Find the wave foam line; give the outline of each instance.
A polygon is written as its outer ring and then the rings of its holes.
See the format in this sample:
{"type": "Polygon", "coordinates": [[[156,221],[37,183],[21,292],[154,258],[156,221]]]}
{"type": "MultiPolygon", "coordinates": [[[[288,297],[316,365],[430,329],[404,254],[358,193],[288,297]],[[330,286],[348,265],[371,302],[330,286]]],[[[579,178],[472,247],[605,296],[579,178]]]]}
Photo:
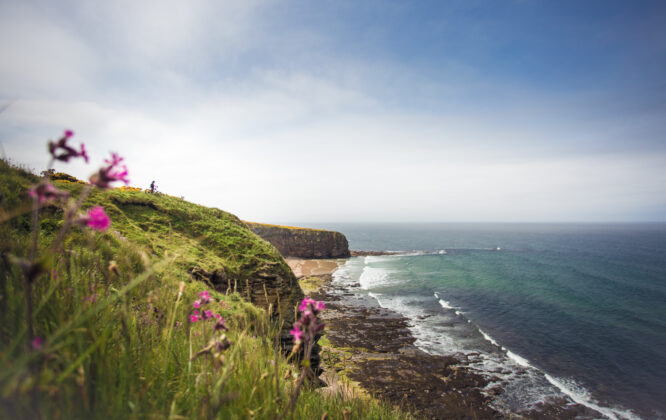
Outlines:
{"type": "Polygon", "coordinates": [[[368,295],[369,296],[376,300],[380,307],[384,308],[385,309],[389,309],[385,305],[384,306],[379,298],[379,294],[369,292],[368,295]]]}
{"type": "Polygon", "coordinates": [[[485,339],[497,347],[501,347],[493,338],[486,333],[480,328],[478,328],[478,330],[485,339]]]}
{"type": "Polygon", "coordinates": [[[595,403],[584,388],[582,390],[577,392],[571,389],[562,381],[547,374],[545,374],[546,379],[563,393],[569,397],[575,402],[597,411],[601,413],[612,420],[628,419],[629,420],[641,420],[634,413],[629,410],[619,410],[601,406],[595,403]]]}
{"type": "MultiPolygon", "coordinates": [[[[567,386],[563,380],[555,378],[532,365],[528,360],[500,345],[499,343],[477,326],[477,328],[481,335],[489,342],[505,351],[508,358],[522,367],[534,369],[543,373],[548,382],[576,403],[585,406],[602,414],[611,420],[641,420],[634,413],[629,410],[623,410],[601,406],[595,402],[586,389],[582,387],[578,390],[572,389],[575,387],[567,386]]],[[[435,291],[434,295],[444,309],[453,309],[457,315],[462,316],[462,312],[450,305],[450,303],[441,298],[439,294],[435,291]]],[[[468,318],[467,322],[472,322],[468,318]]]]}
{"type": "MultiPolygon", "coordinates": [[[[506,351],[509,358],[521,366],[538,370],[542,372],[547,380],[561,392],[573,400],[574,402],[592,409],[602,414],[612,420],[618,420],[622,419],[633,420],[641,420],[629,410],[619,410],[601,406],[594,402],[586,389],[582,387],[577,391],[566,385],[563,381],[553,377],[530,364],[528,360],[514,353],[507,349],[506,351]]],[[[495,341],[480,330],[481,333],[494,344],[497,345],[495,341]]]]}
{"type": "MultiPolygon", "coordinates": [[[[438,301],[441,306],[445,309],[455,310],[460,308],[452,306],[450,302],[445,300],[441,298],[437,292],[435,292],[434,295],[435,297],[438,301]]],[[[458,314],[458,311],[455,312],[458,314]]]]}

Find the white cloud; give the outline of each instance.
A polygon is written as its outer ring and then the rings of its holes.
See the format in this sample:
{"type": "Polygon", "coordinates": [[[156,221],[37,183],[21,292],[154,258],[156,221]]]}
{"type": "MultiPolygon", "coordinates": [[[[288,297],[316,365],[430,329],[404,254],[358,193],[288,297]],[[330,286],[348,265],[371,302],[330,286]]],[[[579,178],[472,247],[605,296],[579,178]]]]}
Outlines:
{"type": "MultiPolygon", "coordinates": [[[[479,82],[471,92],[485,91],[485,96],[505,95],[504,108],[463,106],[449,111],[402,107],[383,101],[392,95],[410,94],[409,101],[419,101],[418,94],[430,90],[461,99],[466,88],[454,78],[444,86],[409,73],[409,66],[377,60],[330,56],[316,48],[326,37],[314,31],[314,38],[300,43],[295,34],[270,33],[265,3],[239,2],[138,2],[78,3],[72,9],[57,12],[28,5],[2,8],[0,34],[13,41],[0,46],[0,54],[10,59],[0,63],[0,98],[19,97],[0,117],[0,138],[8,155],[38,169],[46,163],[44,142],[69,127],[77,132],[75,140],[85,142],[97,164],[112,150],[125,155],[133,184],[145,188],[154,179],[164,192],[234,212],[244,219],[263,221],[492,220],[529,221],[642,219],[645,206],[662,207],[666,184],[664,155],[637,149],[623,156],[614,148],[598,149],[608,139],[636,132],[635,121],[592,122],[570,117],[571,98],[540,96],[479,82]],[[59,18],[69,13],[76,22],[59,18]]],[[[95,170],[78,162],[65,168],[83,179],[95,170]]],[[[300,27],[296,34],[310,34],[300,27]]]]}
{"type": "Polygon", "coordinates": [[[89,79],[93,73],[99,70],[99,64],[95,53],[82,41],[64,27],[64,23],[58,24],[47,17],[31,13],[26,17],[27,10],[9,9],[0,14],[0,37],[3,41],[0,50],[2,57],[0,61],[0,96],[5,97],[21,97],[38,98],[60,96],[65,93],[75,98],[91,88],[89,79]]]}

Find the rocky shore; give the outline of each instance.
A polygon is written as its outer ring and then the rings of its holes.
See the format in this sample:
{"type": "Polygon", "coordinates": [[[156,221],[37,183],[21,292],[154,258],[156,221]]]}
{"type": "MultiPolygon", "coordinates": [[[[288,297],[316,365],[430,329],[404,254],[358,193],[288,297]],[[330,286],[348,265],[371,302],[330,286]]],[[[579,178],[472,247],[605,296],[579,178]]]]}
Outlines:
{"type": "Polygon", "coordinates": [[[414,346],[415,340],[409,329],[409,321],[400,315],[379,306],[375,299],[364,293],[357,293],[354,289],[361,286],[342,287],[332,283],[332,273],[342,261],[318,260],[312,262],[290,259],[289,263],[299,278],[305,293],[316,299],[325,301],[327,308],[323,315],[327,325],[325,337],[322,341],[321,364],[323,371],[322,379],[338,392],[340,381],[351,383],[358,388],[356,392],[367,393],[407,409],[420,418],[435,419],[490,419],[513,418],[548,419],[582,419],[601,418],[600,414],[565,399],[544,404],[527,413],[504,413],[492,407],[493,396],[503,393],[501,386],[492,384],[501,382],[477,373],[470,369],[462,357],[431,355],[414,346]]]}

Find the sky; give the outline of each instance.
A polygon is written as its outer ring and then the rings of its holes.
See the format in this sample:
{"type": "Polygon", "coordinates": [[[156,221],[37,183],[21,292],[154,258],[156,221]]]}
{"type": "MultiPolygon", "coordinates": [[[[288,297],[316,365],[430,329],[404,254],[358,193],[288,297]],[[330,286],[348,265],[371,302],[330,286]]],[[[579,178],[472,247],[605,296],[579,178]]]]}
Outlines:
{"type": "Polygon", "coordinates": [[[551,222],[666,221],[666,24],[666,3],[662,1],[392,1],[209,0],[0,1],[0,152],[3,156],[41,172],[48,163],[46,142],[70,128],[89,151],[91,163],[58,164],[55,168],[86,180],[112,151],[125,157],[132,185],[147,188],[154,179],[160,191],[231,212],[245,220],[271,223],[356,222],[551,222]]]}

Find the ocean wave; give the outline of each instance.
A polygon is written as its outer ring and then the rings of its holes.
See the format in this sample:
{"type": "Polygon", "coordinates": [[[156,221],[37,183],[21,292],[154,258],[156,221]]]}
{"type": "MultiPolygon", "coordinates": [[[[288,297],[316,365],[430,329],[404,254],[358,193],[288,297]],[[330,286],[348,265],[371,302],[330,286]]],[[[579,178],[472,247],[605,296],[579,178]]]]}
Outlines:
{"type": "Polygon", "coordinates": [[[480,328],[478,328],[478,330],[485,339],[497,347],[502,348],[493,338],[486,333],[480,328]]]}
{"type": "Polygon", "coordinates": [[[597,411],[601,413],[612,420],[640,420],[640,417],[636,416],[632,411],[624,409],[601,406],[590,394],[588,390],[578,384],[574,381],[560,378],[556,378],[548,374],[545,374],[546,379],[563,393],[577,403],[597,411]]]}
{"type": "MultiPolygon", "coordinates": [[[[525,367],[534,368],[534,366],[532,366],[528,360],[511,351],[507,349],[506,352],[507,357],[519,365],[525,367]]],[[[499,347],[499,343],[498,345],[493,339],[493,343],[499,347]]]]}
{"type": "Polygon", "coordinates": [[[359,282],[362,288],[367,290],[371,288],[387,284],[389,277],[389,271],[384,269],[365,266],[359,278],[359,282]]]}
{"type": "Polygon", "coordinates": [[[455,307],[450,304],[450,302],[440,298],[437,292],[435,292],[434,295],[436,299],[438,299],[439,304],[445,309],[449,309],[453,310],[456,309],[455,307]]]}

